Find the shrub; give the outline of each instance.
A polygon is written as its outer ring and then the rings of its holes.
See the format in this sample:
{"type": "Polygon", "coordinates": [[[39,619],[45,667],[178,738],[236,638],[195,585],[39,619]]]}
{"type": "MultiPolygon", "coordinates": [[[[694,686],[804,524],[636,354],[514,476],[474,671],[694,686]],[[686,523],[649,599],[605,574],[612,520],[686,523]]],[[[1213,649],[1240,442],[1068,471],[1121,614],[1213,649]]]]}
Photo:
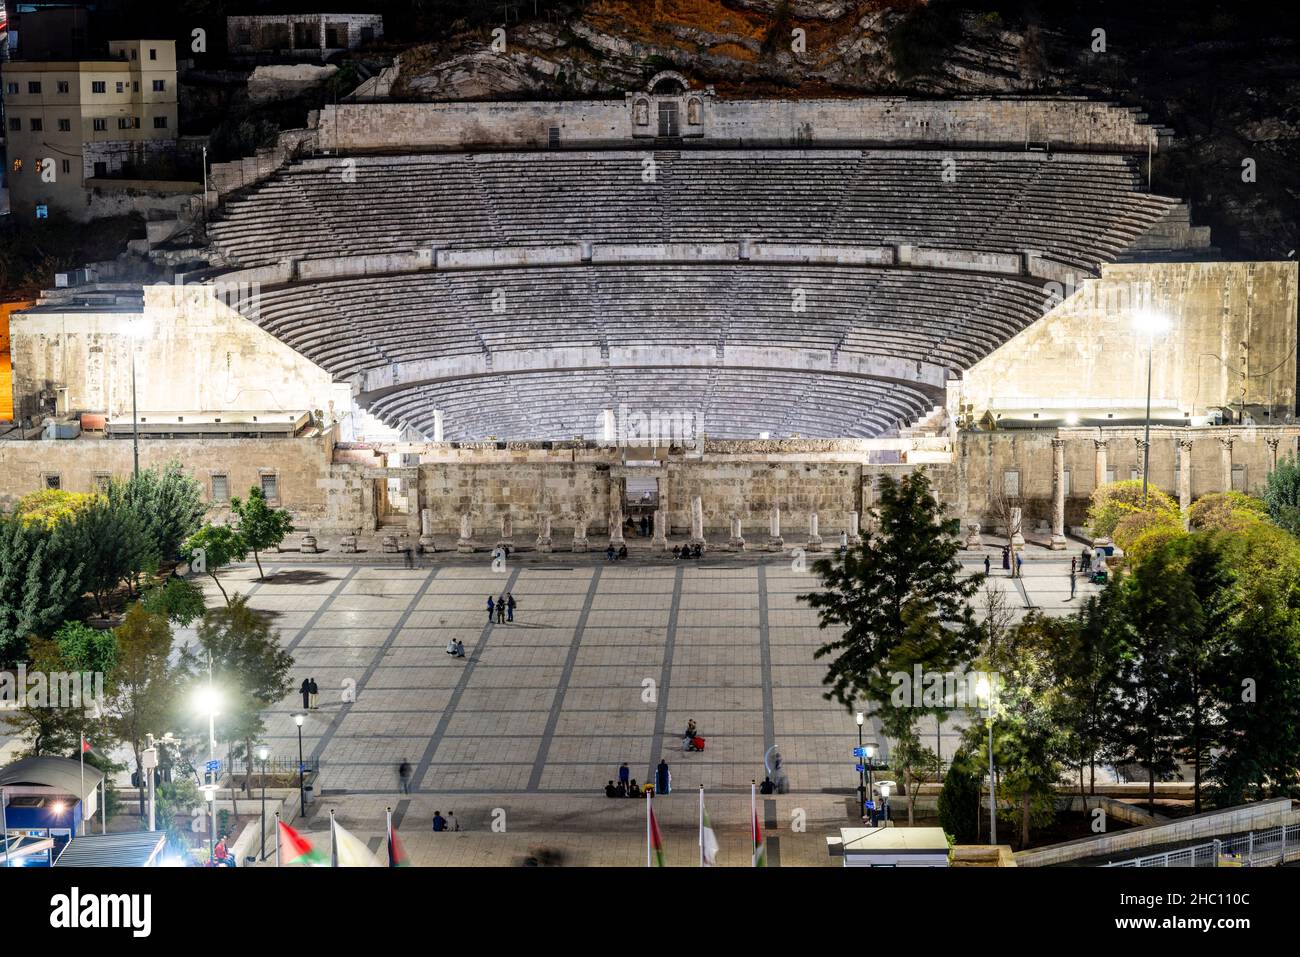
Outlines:
{"type": "Polygon", "coordinates": [[[1240,531],[1246,524],[1268,520],[1269,514],[1265,501],[1237,491],[1210,493],[1197,500],[1191,507],[1188,514],[1190,528],[1198,530],[1240,531]]]}
{"type": "Polygon", "coordinates": [[[1170,496],[1153,486],[1148,486],[1146,504],[1144,509],[1141,480],[1128,480],[1102,485],[1093,492],[1088,513],[1088,524],[1095,537],[1114,537],[1116,527],[1125,516],[1147,512],[1162,515],[1175,524],[1181,524],[1181,517],[1178,505],[1170,496]]]}

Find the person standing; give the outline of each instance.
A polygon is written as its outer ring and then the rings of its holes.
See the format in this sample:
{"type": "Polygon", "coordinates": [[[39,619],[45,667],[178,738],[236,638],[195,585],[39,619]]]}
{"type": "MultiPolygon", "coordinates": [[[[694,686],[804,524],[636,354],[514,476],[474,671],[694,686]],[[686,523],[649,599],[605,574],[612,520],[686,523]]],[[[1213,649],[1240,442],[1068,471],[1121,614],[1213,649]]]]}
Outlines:
{"type": "Polygon", "coordinates": [[[1022,564],[1023,562],[1021,553],[1016,553],[1015,557],[1016,573],[1018,578],[1022,572],[1022,564]]]}
{"type": "Polygon", "coordinates": [[[514,622],[514,613],[517,603],[513,596],[512,592],[507,592],[506,598],[507,616],[507,622],[514,622]]]}
{"type": "Polygon", "coordinates": [[[318,699],[319,689],[314,677],[309,679],[310,707],[313,711],[318,708],[318,699]]]}
{"type": "Polygon", "coordinates": [[[1010,571],[1011,566],[1010,561],[1010,546],[1004,546],[1002,550],[1002,566],[1004,570],[1010,571]]]}
{"type": "Polygon", "coordinates": [[[630,782],[630,770],[628,764],[625,762],[620,765],[617,778],[620,785],[626,790],[630,782]]]}
{"type": "Polygon", "coordinates": [[[669,793],[670,787],[670,770],[666,758],[662,758],[656,769],[656,780],[655,791],[656,795],[660,795],[669,793]]]}
{"type": "Polygon", "coordinates": [[[505,623],[506,606],[506,602],[504,594],[498,597],[496,606],[497,614],[497,623],[505,623]]]}
{"type": "Polygon", "coordinates": [[[985,554],[983,563],[984,565],[984,573],[986,577],[990,574],[991,564],[990,558],[985,554]]]}
{"type": "Polygon", "coordinates": [[[304,678],[299,689],[302,696],[303,708],[308,710],[311,706],[310,678],[304,678]]]}
{"type": "Polygon", "coordinates": [[[1073,566],[1070,573],[1070,600],[1074,599],[1076,594],[1076,574],[1073,566]]]}
{"type": "Polygon", "coordinates": [[[493,597],[489,595],[487,599],[487,607],[488,623],[490,624],[493,622],[495,605],[493,597]]]}
{"type": "Polygon", "coordinates": [[[410,794],[410,780],[412,772],[411,764],[403,759],[398,768],[399,782],[401,793],[406,794],[410,794]]]}

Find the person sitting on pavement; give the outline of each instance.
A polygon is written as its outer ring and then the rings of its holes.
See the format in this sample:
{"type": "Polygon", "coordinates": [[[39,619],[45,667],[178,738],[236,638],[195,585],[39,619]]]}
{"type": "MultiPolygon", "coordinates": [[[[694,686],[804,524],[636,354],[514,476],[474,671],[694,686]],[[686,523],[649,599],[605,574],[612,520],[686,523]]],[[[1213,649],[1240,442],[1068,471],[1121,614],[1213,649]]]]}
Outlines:
{"type": "Polygon", "coordinates": [[[449,641],[446,649],[446,653],[453,656],[457,655],[457,642],[455,638],[449,639],[449,641]]]}
{"type": "Polygon", "coordinates": [[[618,796],[618,790],[615,786],[614,782],[611,778],[607,783],[605,790],[606,798],[613,798],[618,796]]]}
{"type": "Polygon", "coordinates": [[[432,821],[432,830],[435,832],[442,832],[446,830],[447,826],[446,819],[442,817],[441,812],[436,809],[432,821]]]}
{"type": "Polygon", "coordinates": [[[624,544],[619,547],[617,556],[619,560],[624,560],[628,558],[628,550],[626,544],[624,544]]]}

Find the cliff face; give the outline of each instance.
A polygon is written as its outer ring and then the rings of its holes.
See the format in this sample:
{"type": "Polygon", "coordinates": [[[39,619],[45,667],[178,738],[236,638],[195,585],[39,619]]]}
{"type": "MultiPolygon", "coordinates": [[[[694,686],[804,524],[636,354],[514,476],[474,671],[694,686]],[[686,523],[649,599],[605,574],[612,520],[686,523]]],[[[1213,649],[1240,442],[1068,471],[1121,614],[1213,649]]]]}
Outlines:
{"type": "Polygon", "coordinates": [[[494,49],[490,27],[451,29],[435,41],[404,52],[394,97],[414,99],[477,99],[622,95],[662,69],[673,68],[724,96],[828,96],[886,92],[940,95],[1031,92],[1085,95],[1133,104],[1176,131],[1177,145],[1155,162],[1154,189],[1191,200],[1195,221],[1215,229],[1215,243],[1230,257],[1287,258],[1300,244],[1300,42],[1294,13],[1255,14],[1209,0],[1141,3],[1092,0],[1079,12],[1062,2],[1040,11],[1028,0],[976,4],[943,0],[594,0],[508,24],[504,50],[494,49]]]}

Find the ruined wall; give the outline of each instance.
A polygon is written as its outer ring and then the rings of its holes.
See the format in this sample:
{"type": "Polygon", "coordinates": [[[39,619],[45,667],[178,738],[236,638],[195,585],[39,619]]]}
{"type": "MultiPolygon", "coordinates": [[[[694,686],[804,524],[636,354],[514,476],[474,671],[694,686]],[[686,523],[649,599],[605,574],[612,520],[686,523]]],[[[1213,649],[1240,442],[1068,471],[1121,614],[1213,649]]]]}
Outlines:
{"type": "Polygon", "coordinates": [[[137,406],[141,412],[299,411],[321,410],[330,422],[350,410],[349,387],[332,382],[330,375],[219,300],[212,286],[145,286],[143,311],[97,311],[48,305],[12,316],[11,331],[15,398],[21,415],[33,415],[40,391],[66,385],[69,411],[105,412],[111,421],[131,418],[131,347],[135,345],[137,406]]]}
{"type": "Polygon", "coordinates": [[[1100,280],[1088,280],[1053,311],[967,370],[956,391],[960,402],[973,404],[977,420],[987,409],[1140,410],[1145,406],[1147,340],[1134,329],[1134,314],[1149,309],[1169,318],[1169,332],[1155,340],[1152,358],[1152,409],[1175,409],[1195,423],[1210,408],[1256,404],[1294,412],[1296,400],[1297,262],[1127,263],[1103,266],[1100,280]]]}

